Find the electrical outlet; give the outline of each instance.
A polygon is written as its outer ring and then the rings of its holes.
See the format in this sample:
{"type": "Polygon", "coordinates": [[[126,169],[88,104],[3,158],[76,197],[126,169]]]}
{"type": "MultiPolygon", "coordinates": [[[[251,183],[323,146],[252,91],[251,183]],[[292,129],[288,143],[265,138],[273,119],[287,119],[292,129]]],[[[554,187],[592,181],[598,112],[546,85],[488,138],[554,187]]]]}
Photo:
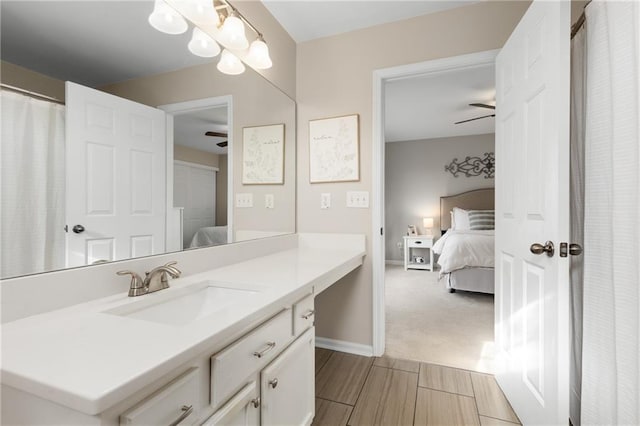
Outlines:
{"type": "Polygon", "coordinates": [[[236,208],[252,208],[253,206],[253,194],[251,193],[237,193],[236,196],[236,208]]]}
{"type": "Polygon", "coordinates": [[[326,209],[330,208],[331,204],[331,194],[329,193],[323,193],[321,194],[320,207],[322,209],[326,209]]]}
{"type": "Polygon", "coordinates": [[[347,199],[346,204],[348,208],[369,208],[369,191],[347,191],[347,199]]]}
{"type": "Polygon", "coordinates": [[[268,209],[274,209],[274,194],[265,194],[265,208],[268,209]]]}

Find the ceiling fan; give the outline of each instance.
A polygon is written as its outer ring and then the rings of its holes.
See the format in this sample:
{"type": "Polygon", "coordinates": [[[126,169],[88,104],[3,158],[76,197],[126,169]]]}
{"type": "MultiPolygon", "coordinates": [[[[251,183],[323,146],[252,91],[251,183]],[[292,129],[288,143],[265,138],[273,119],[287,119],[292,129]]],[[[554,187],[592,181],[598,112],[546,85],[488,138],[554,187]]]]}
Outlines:
{"type": "MultiPolygon", "coordinates": [[[[454,123],[455,125],[468,122],[481,119],[492,117],[495,117],[495,113],[493,114],[487,115],[461,121],[454,123]]],[[[495,106],[482,103],[472,103],[468,105],[471,106],[490,109],[495,111],[495,106]]]]}
{"type": "MultiPolygon", "coordinates": [[[[224,132],[206,131],[205,136],[215,137],[226,138],[228,137],[228,133],[224,132]]],[[[228,145],[228,141],[222,141],[215,144],[218,146],[221,147],[227,147],[228,145]]]]}

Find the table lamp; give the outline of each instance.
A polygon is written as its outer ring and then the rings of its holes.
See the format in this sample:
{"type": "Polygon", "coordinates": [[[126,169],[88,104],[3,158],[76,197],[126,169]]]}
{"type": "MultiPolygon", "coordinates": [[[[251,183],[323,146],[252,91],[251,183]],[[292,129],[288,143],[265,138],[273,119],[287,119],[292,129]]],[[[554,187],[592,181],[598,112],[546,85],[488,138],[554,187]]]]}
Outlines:
{"type": "Polygon", "coordinates": [[[430,236],[432,235],[432,231],[431,231],[434,226],[434,218],[430,217],[424,217],[423,219],[424,235],[428,235],[430,236]]]}

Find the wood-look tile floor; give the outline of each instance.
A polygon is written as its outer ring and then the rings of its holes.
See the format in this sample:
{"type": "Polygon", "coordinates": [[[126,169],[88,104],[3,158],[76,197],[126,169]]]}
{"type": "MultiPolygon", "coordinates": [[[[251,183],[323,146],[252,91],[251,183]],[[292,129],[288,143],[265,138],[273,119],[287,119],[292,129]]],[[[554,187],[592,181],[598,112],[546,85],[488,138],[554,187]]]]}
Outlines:
{"type": "Polygon", "coordinates": [[[323,426],[424,425],[444,425],[512,426],[520,424],[516,416],[492,375],[412,361],[394,359],[386,357],[371,358],[316,348],[316,414],[312,426],[323,426]]]}

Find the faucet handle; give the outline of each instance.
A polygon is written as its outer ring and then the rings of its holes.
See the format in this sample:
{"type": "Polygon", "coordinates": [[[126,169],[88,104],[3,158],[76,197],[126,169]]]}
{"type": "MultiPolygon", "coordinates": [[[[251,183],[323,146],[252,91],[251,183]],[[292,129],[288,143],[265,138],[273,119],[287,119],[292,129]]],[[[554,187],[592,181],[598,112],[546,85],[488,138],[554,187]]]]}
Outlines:
{"type": "Polygon", "coordinates": [[[135,272],[128,270],[123,270],[121,271],[116,271],[117,275],[131,275],[131,279],[129,293],[129,297],[139,296],[147,293],[147,289],[142,278],[135,272]]]}

